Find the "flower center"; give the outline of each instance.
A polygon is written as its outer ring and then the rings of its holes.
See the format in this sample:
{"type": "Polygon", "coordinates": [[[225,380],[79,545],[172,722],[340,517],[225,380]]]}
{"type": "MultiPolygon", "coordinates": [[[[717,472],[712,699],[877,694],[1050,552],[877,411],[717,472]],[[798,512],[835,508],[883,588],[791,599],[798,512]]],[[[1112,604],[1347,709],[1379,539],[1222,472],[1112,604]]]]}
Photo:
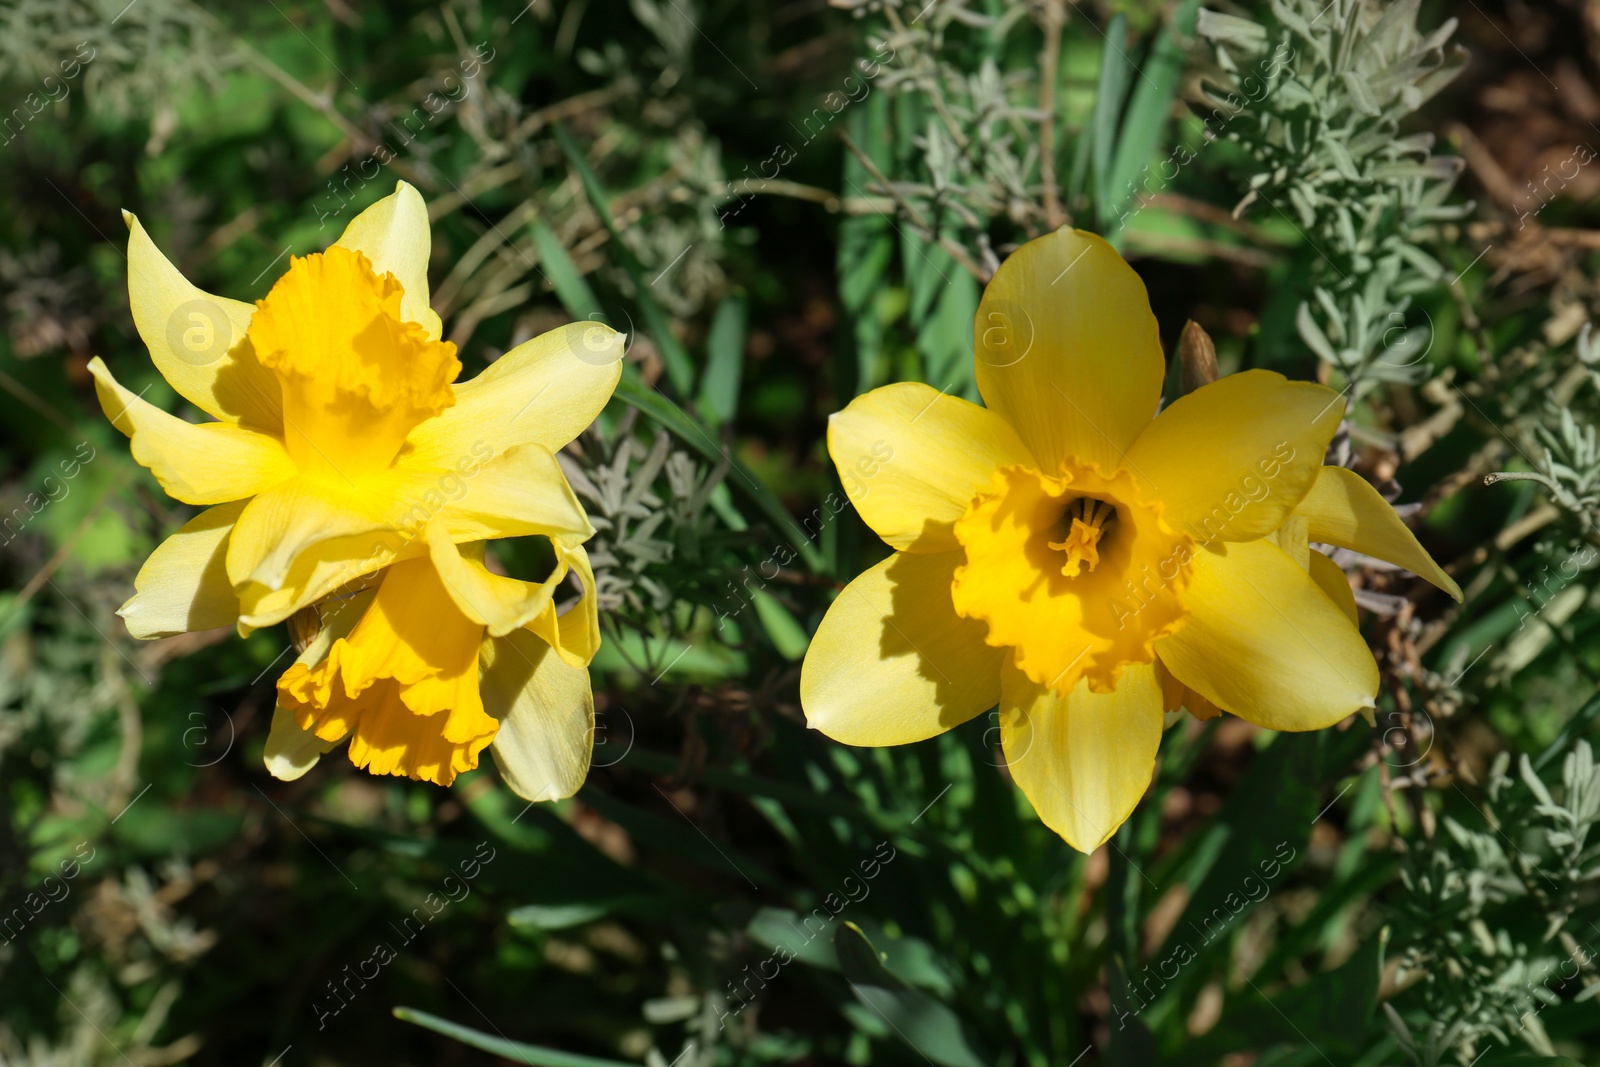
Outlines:
{"type": "Polygon", "coordinates": [[[1134,474],[1126,469],[1108,470],[1071,458],[1054,474],[1021,467],[1001,467],[987,490],[977,495],[953,528],[966,560],[953,574],[952,602],[957,614],[987,623],[986,643],[1012,649],[1016,666],[1035,682],[1065,695],[1083,678],[1099,693],[1113,690],[1123,665],[1154,662],[1153,642],[1181,625],[1188,615],[1185,600],[1193,549],[1192,538],[1166,526],[1159,502],[1147,499],[1134,474]]]}
{"type": "Polygon", "coordinates": [[[1110,502],[1091,497],[1081,497],[1071,502],[1062,520],[1071,524],[1064,540],[1047,542],[1047,547],[1064,553],[1066,557],[1061,569],[1065,577],[1076,577],[1085,566],[1092,573],[1100,559],[1098,544],[1117,523],[1117,508],[1110,502]]]}

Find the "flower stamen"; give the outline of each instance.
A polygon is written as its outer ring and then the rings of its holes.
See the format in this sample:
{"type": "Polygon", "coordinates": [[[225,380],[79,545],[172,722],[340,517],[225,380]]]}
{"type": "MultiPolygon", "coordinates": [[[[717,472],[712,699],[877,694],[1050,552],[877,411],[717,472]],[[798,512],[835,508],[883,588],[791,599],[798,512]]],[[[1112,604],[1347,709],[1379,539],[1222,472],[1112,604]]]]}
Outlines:
{"type": "Polygon", "coordinates": [[[1064,540],[1047,542],[1047,548],[1066,553],[1066,559],[1062,566],[1063,577],[1076,578],[1086,565],[1091,573],[1099,562],[1098,544],[1116,522],[1116,507],[1109,502],[1090,497],[1081,497],[1071,502],[1063,518],[1070,520],[1070,528],[1064,540]]]}

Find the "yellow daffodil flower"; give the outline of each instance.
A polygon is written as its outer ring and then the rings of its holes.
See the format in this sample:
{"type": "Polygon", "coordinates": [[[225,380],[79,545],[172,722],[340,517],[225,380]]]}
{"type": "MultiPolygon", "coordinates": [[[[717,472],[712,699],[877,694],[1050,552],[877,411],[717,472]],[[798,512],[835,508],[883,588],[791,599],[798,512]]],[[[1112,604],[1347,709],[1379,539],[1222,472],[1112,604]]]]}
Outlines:
{"type": "Polygon", "coordinates": [[[1080,851],[1094,850],[1124,821],[1150,783],[1166,711],[1184,704],[1203,718],[1221,709],[1274,730],[1317,730],[1376,703],[1378,668],[1354,621],[1354,601],[1343,573],[1311,543],[1345,546],[1408,568],[1459,599],[1460,593],[1374,488],[1350,471],[1321,464],[1345,407],[1333,390],[1255,369],[1205,385],[1156,414],[1165,367],[1157,327],[1142,281],[1107,242],[1065,228],[1023,246],[1004,262],[986,289],[976,319],[976,380],[986,408],[912,382],[883,387],[857,398],[829,422],[828,446],[853,505],[895,553],[848,584],[827,612],[804,661],[800,692],[809,725],[844,743],[878,746],[913,742],[941,733],[999,704],[1002,744],[1011,774],[1046,823],[1080,851]]]}
{"type": "Polygon", "coordinates": [[[592,716],[586,666],[598,642],[592,573],[581,545],[594,531],[553,456],[600,412],[619,381],[623,336],[594,322],[574,323],[516,346],[470,382],[454,383],[462,367],[428,303],[428,212],[417,190],[403,184],[359,215],[327,251],[294,258],[265,298],[252,305],[205,293],[186,282],[128,213],[130,300],[136,326],[162,376],[182,397],[217,421],[191,425],[119,385],[99,358],[90,364],[103,409],[170,496],[207,508],[155,550],[135,579],[136,594],[120,609],[131,634],[142,639],[235,624],[244,634],[308,610],[359,576],[383,572],[365,610],[340,610],[287,675],[282,692],[295,711],[279,709],[267,761],[280,777],[300,773],[334,740],[350,735],[354,760],[380,773],[403,773],[444,783],[470,765],[498,728],[497,754],[513,753],[512,784],[543,796],[576,788],[570,766],[589,735],[559,738],[561,753],[529,753],[532,740],[592,716]],[[490,574],[481,563],[484,540],[528,535],[547,536],[558,560],[552,579],[532,586],[490,574]],[[557,620],[553,589],[570,571],[583,585],[583,605],[557,620]],[[562,764],[554,777],[536,765],[551,758],[562,764]],[[393,714],[403,705],[415,723],[393,714]]]}

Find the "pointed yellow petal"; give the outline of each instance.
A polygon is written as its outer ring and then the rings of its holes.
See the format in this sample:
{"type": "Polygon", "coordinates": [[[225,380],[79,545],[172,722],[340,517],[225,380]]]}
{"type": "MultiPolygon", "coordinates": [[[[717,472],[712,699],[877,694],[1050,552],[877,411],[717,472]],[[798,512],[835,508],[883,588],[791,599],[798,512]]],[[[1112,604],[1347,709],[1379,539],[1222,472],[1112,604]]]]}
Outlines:
{"type": "Polygon", "coordinates": [[[209,294],[191,285],[157,248],[132,212],[123,212],[131,233],[127,249],[130,305],[134,322],[159,371],[180,395],[211,416],[226,421],[242,421],[260,430],[282,431],[277,378],[259,364],[245,336],[255,310],[254,305],[209,294]]]}
{"type": "Polygon", "coordinates": [[[901,383],[878,388],[857,398],[828,421],[828,446],[846,494],[869,526],[895,549],[920,552],[948,552],[959,548],[951,528],[979,492],[988,489],[998,466],[1034,466],[1034,461],[1012,427],[997,414],[962,399],[944,395],[921,383],[901,383]]]}
{"type": "Polygon", "coordinates": [[[321,540],[303,547],[294,557],[280,587],[275,590],[258,583],[248,582],[236,590],[239,597],[239,633],[244,637],[254,630],[280,623],[299,610],[341,590],[362,589],[373,583],[373,575],[383,567],[425,554],[426,548],[420,537],[408,540],[390,527],[373,532],[321,540]]]}
{"type": "Polygon", "coordinates": [[[1197,550],[1187,597],[1192,616],[1180,631],[1157,642],[1155,651],[1179,679],[1214,703],[1255,724],[1275,730],[1322,729],[1375,702],[1379,683],[1377,666],[1359,631],[1320,587],[1278,547],[1266,541],[1236,543],[1219,543],[1197,550]]]}
{"type": "Polygon", "coordinates": [[[456,406],[417,426],[408,439],[410,462],[447,468],[485,441],[504,449],[529,442],[557,452],[590,425],[609,401],[620,377],[625,336],[598,322],[574,322],[536,337],[504,354],[473,380],[455,385],[456,406]]]}
{"type": "Polygon", "coordinates": [[[1433,561],[1395,511],[1376,489],[1355,472],[1341,467],[1327,466],[1321,468],[1313,486],[1295,512],[1307,521],[1309,540],[1350,549],[1405,568],[1446,592],[1459,602],[1463,599],[1459,586],[1433,561]]]}
{"type": "Polygon", "coordinates": [[[135,579],[135,594],[118,611],[132,637],[149,639],[233,625],[239,613],[239,602],[227,577],[224,561],[228,537],[246,502],[240,501],[206,509],[161,543],[144,563],[135,579]]]}
{"type": "MultiPolygon", "coordinates": [[[[499,452],[487,451],[483,458],[468,457],[459,479],[454,471],[420,473],[434,480],[444,500],[436,515],[454,541],[461,542],[540,534],[575,544],[593,536],[594,530],[551,451],[539,444],[518,444],[499,452]]],[[[417,470],[404,460],[395,469],[409,477],[419,476],[417,470]]]]}
{"type": "Polygon", "coordinates": [[[1310,557],[1314,551],[1310,549],[1306,521],[1296,513],[1290,515],[1278,529],[1267,537],[1287,554],[1295,563],[1305,569],[1310,570],[1310,557]]]}
{"type": "Polygon", "coordinates": [[[1008,420],[1048,474],[1055,474],[1060,461],[1074,456],[1110,471],[1122,463],[1126,451],[1155,414],[1165,370],[1158,330],[1142,280],[1111,246],[1098,236],[1065,228],[1025,244],[1004,261],[986,288],[975,321],[976,380],[987,406],[1008,420]]]}
{"type": "Polygon", "coordinates": [[[1154,495],[1163,502],[1167,522],[1200,542],[1256,540],[1277,529],[1311,488],[1326,449],[1343,416],[1344,402],[1334,391],[1313,383],[1291,382],[1275,372],[1251,370],[1215,381],[1177,400],[1155,419],[1128,452],[1128,464],[1151,484],[1154,495]]]}
{"type": "Polygon", "coordinates": [[[464,556],[460,548],[437,529],[428,539],[431,560],[456,606],[474,622],[486,626],[491,637],[503,636],[521,627],[543,613],[569,569],[563,558],[543,583],[526,582],[490,572],[481,560],[482,548],[480,543],[475,557],[464,556]]]}
{"type": "Polygon", "coordinates": [[[488,642],[490,648],[481,682],[485,710],[501,722],[491,749],[498,769],[511,790],[528,801],[550,801],[574,795],[582,785],[589,769],[594,734],[594,706],[587,669],[568,665],[549,645],[525,629],[488,642]]]}
{"type": "Polygon", "coordinates": [[[118,384],[98,356],[88,363],[102,408],[117,429],[129,437],[135,461],[151,470],[167,495],[190,504],[215,504],[244,499],[293,477],[295,469],[279,438],[225,421],[194,425],[161,410],[118,384]]]}
{"type": "Polygon", "coordinates": [[[441,319],[431,310],[427,269],[431,248],[431,236],[427,208],[419,192],[405,181],[398,181],[395,192],[371,205],[351,221],[334,246],[363,252],[378,274],[393,273],[405,290],[401,308],[404,320],[422,325],[432,339],[441,337],[441,319]]]}
{"type": "Polygon", "coordinates": [[[1042,821],[1078,850],[1089,854],[1111,837],[1137,804],[1151,782],[1163,726],[1162,692],[1152,665],[1127,667],[1114,693],[1095,693],[1083,681],[1064,698],[1008,666],[1002,672],[1001,721],[1002,743],[1010,775],[1029,800],[1042,821]]]}
{"type": "Polygon", "coordinates": [[[1327,556],[1314,550],[1309,553],[1308,571],[1311,577],[1353,624],[1358,624],[1358,609],[1349,581],[1343,570],[1327,556]]]}
{"type": "MultiPolygon", "coordinates": [[[[332,540],[354,549],[364,539],[373,549],[372,565],[347,575],[339,584],[392,562],[395,538],[394,504],[368,487],[339,485],[302,475],[262,493],[250,501],[238,519],[228,545],[226,559],[228,575],[244,602],[250,600],[248,585],[259,585],[270,591],[284,588],[296,558],[312,546],[332,540]]],[[[300,602],[286,608],[284,617],[311,601],[300,598],[300,602]]]]}
{"type": "Polygon", "coordinates": [[[465,457],[456,469],[436,470],[413,467],[404,462],[378,476],[354,481],[301,477],[255,499],[241,518],[228,550],[228,571],[241,601],[240,627],[247,630],[272,625],[360,576],[427,553],[424,533],[436,522],[455,543],[540,534],[569,545],[587,538],[594,532],[552,454],[538,445],[522,445],[496,455],[486,445],[481,455],[465,457]]]}
{"type": "Polygon", "coordinates": [[[274,707],[263,755],[263,762],[269,774],[280,781],[296,781],[317,764],[321,756],[341,744],[344,739],[325,740],[317,736],[314,731],[302,728],[291,711],[280,704],[274,707]]]}
{"type": "Polygon", "coordinates": [[[598,619],[598,608],[595,578],[585,548],[552,537],[558,559],[576,575],[581,589],[581,600],[561,610],[555,600],[547,601],[542,612],[526,624],[527,629],[555,648],[562,660],[572,667],[586,667],[599,649],[601,640],[598,619]]]}
{"type": "MultiPolygon", "coordinates": [[[[269,773],[279,780],[292,781],[302,776],[316,764],[321,756],[343,742],[344,738],[326,739],[317,736],[314,730],[303,728],[296,720],[294,713],[280,702],[274,709],[264,753],[264,763],[269,773]]],[[[324,660],[335,641],[348,635],[365,612],[373,597],[373,590],[366,590],[346,599],[321,605],[318,633],[296,659],[295,664],[308,670],[316,667],[324,660]]]]}
{"type": "Polygon", "coordinates": [[[805,656],[801,679],[801,700],[810,727],[846,744],[873,746],[905,744],[942,733],[993,707],[999,696],[999,667],[1007,652],[984,644],[985,625],[956,615],[950,598],[953,575],[963,556],[960,552],[933,554],[896,553],[854,579],[829,608],[805,656]]]}

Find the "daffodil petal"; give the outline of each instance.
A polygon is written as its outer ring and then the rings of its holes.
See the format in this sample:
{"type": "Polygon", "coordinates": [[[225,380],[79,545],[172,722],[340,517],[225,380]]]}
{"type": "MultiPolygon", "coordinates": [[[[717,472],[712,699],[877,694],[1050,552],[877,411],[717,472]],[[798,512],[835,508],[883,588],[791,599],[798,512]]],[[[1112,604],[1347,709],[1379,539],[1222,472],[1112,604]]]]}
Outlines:
{"type": "MultiPolygon", "coordinates": [[[[292,781],[302,776],[316,764],[321,756],[344,742],[344,738],[328,740],[299,725],[293,712],[280,703],[275,707],[264,752],[264,763],[269,773],[279,780],[292,781]]],[[[334,641],[347,636],[359,620],[373,596],[373,590],[359,593],[323,615],[321,627],[314,638],[295,660],[295,664],[311,670],[325,659],[334,641]]]]}
{"type": "Polygon", "coordinates": [[[226,545],[234,524],[245,505],[244,500],[212,507],[199,514],[160,544],[141,567],[135,579],[135,594],[118,611],[132,637],[143,640],[233,625],[239,613],[239,602],[227,577],[225,563],[226,545]]]}
{"type": "Polygon", "coordinates": [[[1061,461],[1074,456],[1109,470],[1121,465],[1126,451],[1155,413],[1165,370],[1157,325],[1142,281],[1111,245],[1098,236],[1065,228],[1027,243],[1006,259],[987,286],[975,319],[976,379],[987,406],[1008,420],[1048,474],[1055,474],[1061,461]]]}
{"type": "Polygon", "coordinates": [[[571,667],[586,667],[592,660],[600,645],[596,583],[587,552],[582,546],[552,539],[558,557],[577,579],[581,592],[581,599],[560,612],[554,600],[547,601],[543,611],[526,624],[526,628],[554,647],[559,656],[571,667]]]}
{"type": "Polygon", "coordinates": [[[542,613],[551,602],[554,591],[566,575],[569,566],[561,558],[552,573],[543,583],[533,583],[491,573],[479,559],[465,557],[459,547],[440,531],[428,537],[431,559],[447,591],[458,608],[475,623],[486,626],[491,637],[501,637],[521,627],[542,613]]]}
{"type": "Polygon", "coordinates": [[[179,394],[213,417],[273,432],[282,431],[280,388],[276,376],[259,364],[245,336],[255,309],[252,304],[209,294],[190,284],[157,248],[133,213],[122,213],[130,232],[127,250],[130,306],[136,329],[147,346],[158,370],[179,394]]]}
{"type": "Polygon", "coordinates": [[[243,499],[288,480],[296,471],[279,438],[229,422],[191,424],[156,407],[118,384],[99,356],[88,363],[103,411],[119,431],[129,437],[134,460],[152,471],[166,494],[185,503],[208,505],[243,499]]]}
{"type": "Polygon", "coordinates": [[[550,449],[531,443],[512,446],[473,466],[465,467],[459,478],[456,471],[421,471],[408,459],[397,464],[395,469],[409,477],[435,480],[429,491],[444,498],[436,513],[453,540],[460,542],[540,534],[580,543],[595,532],[550,449]]]}
{"type": "MultiPolygon", "coordinates": [[[[270,590],[283,589],[297,556],[312,546],[329,541],[360,545],[364,539],[372,545],[371,565],[346,575],[345,581],[394,561],[390,547],[397,538],[394,517],[381,509],[386,502],[369,487],[339,486],[309,477],[297,477],[256,496],[248,503],[236,524],[227,549],[227,575],[245,601],[248,591],[245,586],[260,586],[270,590]]],[[[285,616],[311,601],[303,599],[286,609],[285,616]]]]}
{"type": "Polygon", "coordinates": [[[828,446],[846,494],[868,526],[898,551],[947,552],[959,548],[951,525],[964,514],[975,496],[989,487],[1000,465],[1034,466],[1034,460],[1010,424],[994,412],[919,383],[899,383],[876,389],[859,397],[829,419],[828,446]]]}
{"type": "Polygon", "coordinates": [[[1360,633],[1329,596],[1278,547],[1266,541],[1215,544],[1194,553],[1193,576],[1186,596],[1192,614],[1186,626],[1155,644],[1157,654],[1179,680],[1214,703],[1255,724],[1271,729],[1300,731],[1327,727],[1375,702],[1379,684],[1378,668],[1360,633]]]}
{"type": "Polygon", "coordinates": [[[394,193],[377,201],[352,219],[335,245],[364,253],[377,274],[393,274],[405,291],[400,305],[404,320],[422,325],[434,340],[442,335],[441,319],[431,308],[427,269],[431,248],[431,233],[426,205],[420,193],[408,183],[399,180],[394,193]]]}
{"type": "Polygon", "coordinates": [[[963,560],[961,552],[934,554],[897,553],[857,576],[830,606],[806,654],[801,675],[801,700],[809,726],[838,741],[853,745],[880,746],[910,743],[945,732],[994,706],[999,697],[999,671],[1007,651],[984,644],[985,624],[956,615],[950,596],[954,572],[963,560]]]}
{"type": "Polygon", "coordinates": [[[595,726],[593,701],[587,669],[569,665],[545,642],[527,630],[519,630],[488,642],[489,652],[480,684],[486,712],[501,721],[491,749],[500,774],[515,794],[531,802],[558,800],[575,794],[582,785],[589,770],[595,726]]]}
{"type": "Polygon", "coordinates": [[[1257,540],[1277,529],[1310,490],[1328,445],[1343,416],[1344,402],[1338,394],[1315,383],[1291,382],[1273,371],[1251,370],[1215,381],[1175,401],[1154,420],[1128,452],[1128,464],[1147,481],[1163,504],[1166,522],[1200,542],[1257,540]]]}
{"type": "Polygon", "coordinates": [[[455,406],[414,428],[408,440],[410,461],[425,466],[448,467],[486,441],[502,449],[530,443],[557,452],[591,424],[610,399],[620,378],[625,336],[600,323],[586,321],[567,324],[532,339],[504,354],[474,379],[455,385],[455,406]]]}
{"type": "Polygon", "coordinates": [[[1002,744],[1010,775],[1029,800],[1042,821],[1078,850],[1089,854],[1110,838],[1132,811],[1151,783],[1164,722],[1162,692],[1153,665],[1128,666],[1113,693],[1094,693],[1083,680],[1066,696],[1060,696],[1009,665],[1002,671],[1000,710],[1002,744]]]}
{"type": "Polygon", "coordinates": [[[228,573],[241,599],[241,631],[271,625],[344,585],[388,565],[427,553],[425,532],[435,526],[456,543],[541,534],[567,545],[587,538],[594,532],[552,454],[538,445],[522,445],[497,455],[490,451],[464,461],[459,470],[434,471],[401,464],[381,476],[349,482],[329,478],[299,477],[255,498],[242,516],[228,550],[228,573]]]}
{"type": "Polygon", "coordinates": [[[1358,624],[1358,609],[1349,581],[1343,570],[1327,556],[1318,551],[1312,550],[1309,555],[1308,572],[1317,585],[1329,596],[1353,624],[1358,624]]]}
{"type": "Polygon", "coordinates": [[[1310,547],[1306,521],[1296,513],[1290,515],[1280,527],[1275,531],[1268,538],[1287,554],[1293,561],[1304,569],[1310,569],[1310,556],[1314,553],[1310,547]]]}
{"type": "Polygon", "coordinates": [[[420,537],[408,538],[402,532],[386,526],[374,532],[320,540],[302,547],[293,558],[278,590],[251,581],[236,589],[239,599],[238,631],[244,637],[254,630],[277,624],[304,607],[345,589],[351,591],[367,588],[372,582],[372,575],[381,568],[425,554],[426,546],[420,537]]]}
{"type": "Polygon", "coordinates": [[[1307,521],[1309,540],[1346,548],[1406,568],[1447,593],[1459,602],[1463,599],[1459,585],[1444,572],[1422,547],[1393,508],[1372,485],[1354,471],[1334,466],[1323,466],[1295,513],[1307,521]]]}
{"type": "Polygon", "coordinates": [[[269,774],[281,781],[295,781],[314,767],[322,755],[344,743],[345,739],[325,740],[317,736],[313,731],[304,729],[297,723],[294,713],[280,704],[274,708],[262,760],[269,774]]]}

